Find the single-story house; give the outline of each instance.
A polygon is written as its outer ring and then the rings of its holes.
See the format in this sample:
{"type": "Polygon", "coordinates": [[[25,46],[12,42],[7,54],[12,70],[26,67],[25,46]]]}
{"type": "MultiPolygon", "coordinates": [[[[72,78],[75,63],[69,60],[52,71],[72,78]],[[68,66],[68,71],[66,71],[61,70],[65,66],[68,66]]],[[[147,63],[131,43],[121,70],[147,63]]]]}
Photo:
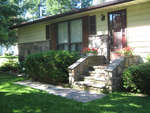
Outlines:
{"type": "Polygon", "coordinates": [[[26,55],[37,51],[41,51],[54,49],[75,51],[79,51],[86,47],[92,47],[99,48],[99,54],[105,55],[109,58],[114,51],[118,49],[122,48],[128,45],[133,48],[135,53],[142,56],[144,59],[150,52],[150,0],[112,0],[109,2],[105,2],[100,4],[100,5],[87,8],[83,9],[75,10],[61,14],[46,17],[32,21],[13,26],[12,28],[16,28],[18,33],[18,37],[19,53],[20,56],[26,56],[26,55]],[[105,49],[106,44],[102,44],[101,39],[107,40],[108,47],[105,49]]]}
{"type": "MultiPolygon", "coordinates": [[[[21,25],[15,25],[11,28],[17,29],[18,39],[19,55],[23,57],[31,53],[42,51],[53,50],[58,50],[81,51],[84,47],[94,48],[98,48],[98,55],[104,55],[108,61],[117,58],[116,51],[127,46],[134,48],[134,54],[139,55],[144,59],[150,52],[150,0],[108,0],[96,6],[94,6],[82,9],[75,10],[61,14],[46,17],[32,21],[20,24],[21,25]]],[[[70,79],[76,79],[71,77],[70,77],[70,79]]]]}

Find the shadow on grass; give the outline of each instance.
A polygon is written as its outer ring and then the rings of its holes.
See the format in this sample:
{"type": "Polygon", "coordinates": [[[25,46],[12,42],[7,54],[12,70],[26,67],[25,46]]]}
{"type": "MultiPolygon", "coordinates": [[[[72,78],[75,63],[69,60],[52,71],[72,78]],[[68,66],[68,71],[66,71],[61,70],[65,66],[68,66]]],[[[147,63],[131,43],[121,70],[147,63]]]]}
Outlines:
{"type": "Polygon", "coordinates": [[[129,94],[121,92],[119,93],[120,92],[117,92],[110,94],[102,99],[100,100],[96,100],[92,102],[84,104],[87,106],[91,108],[91,109],[94,108],[96,109],[94,110],[99,112],[97,113],[150,113],[150,107],[149,109],[150,103],[150,97],[143,97],[135,96],[135,94],[129,94]]]}
{"type": "Polygon", "coordinates": [[[78,102],[58,96],[47,94],[46,92],[34,89],[27,87],[16,85],[13,84],[12,81],[16,81],[22,79],[20,78],[11,78],[0,77],[0,113],[150,113],[150,97],[143,97],[135,96],[134,94],[120,93],[118,92],[110,94],[107,96],[101,99],[86,103],[82,103],[78,102]]]}

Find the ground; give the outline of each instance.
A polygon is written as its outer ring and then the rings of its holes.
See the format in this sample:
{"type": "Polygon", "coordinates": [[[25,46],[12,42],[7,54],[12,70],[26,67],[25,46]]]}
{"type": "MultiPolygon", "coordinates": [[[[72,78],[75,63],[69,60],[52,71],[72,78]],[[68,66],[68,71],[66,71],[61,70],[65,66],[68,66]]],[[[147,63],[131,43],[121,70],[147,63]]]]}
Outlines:
{"type": "Polygon", "coordinates": [[[21,80],[23,80],[23,78],[0,74],[0,113],[150,113],[150,97],[148,96],[138,96],[134,94],[119,92],[115,92],[104,97],[104,98],[100,99],[90,102],[86,103],[82,103],[78,102],[58,96],[51,95],[43,91],[38,90],[23,86],[13,84],[13,82],[21,80]]]}

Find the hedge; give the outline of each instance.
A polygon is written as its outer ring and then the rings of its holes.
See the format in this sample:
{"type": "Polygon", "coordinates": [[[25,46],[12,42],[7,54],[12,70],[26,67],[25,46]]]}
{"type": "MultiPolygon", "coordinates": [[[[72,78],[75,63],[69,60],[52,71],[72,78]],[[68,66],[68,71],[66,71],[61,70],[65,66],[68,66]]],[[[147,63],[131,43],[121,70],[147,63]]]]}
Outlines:
{"type": "Polygon", "coordinates": [[[57,84],[68,83],[68,66],[69,66],[75,62],[80,57],[78,53],[66,51],[49,51],[47,52],[43,52],[35,54],[29,55],[25,60],[25,68],[26,72],[29,76],[30,77],[34,80],[48,83],[57,84]]]}
{"type": "Polygon", "coordinates": [[[139,92],[150,95],[150,63],[142,63],[144,64],[135,65],[130,67],[124,71],[123,76],[123,85],[126,90],[133,92],[139,92]]]}

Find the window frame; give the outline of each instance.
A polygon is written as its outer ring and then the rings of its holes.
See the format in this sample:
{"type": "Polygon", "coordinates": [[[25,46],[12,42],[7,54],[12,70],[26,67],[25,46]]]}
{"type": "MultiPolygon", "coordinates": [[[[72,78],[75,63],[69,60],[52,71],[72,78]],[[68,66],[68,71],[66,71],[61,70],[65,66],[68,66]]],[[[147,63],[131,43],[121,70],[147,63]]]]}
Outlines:
{"type": "MultiPolygon", "coordinates": [[[[64,47],[63,47],[63,49],[60,49],[60,46],[65,46],[65,45],[68,45],[68,51],[73,51],[71,50],[71,46],[75,44],[75,51],[79,51],[77,49],[78,48],[78,45],[81,45],[81,48],[83,46],[83,30],[82,30],[82,37],[81,38],[82,38],[82,41],[81,42],[71,42],[71,21],[80,20],[82,21],[82,18],[76,18],[76,19],[68,20],[68,21],[62,21],[62,22],[57,23],[57,27],[59,24],[66,22],[68,24],[68,43],[62,43],[60,44],[58,43],[58,39],[59,37],[57,37],[57,48],[58,50],[65,50],[64,47]]],[[[58,32],[57,32],[57,36],[58,36],[58,32]]],[[[83,25],[83,22],[82,25],[83,25]]],[[[57,30],[58,31],[58,30],[57,30]]]]}
{"type": "Polygon", "coordinates": [[[96,35],[96,32],[97,32],[97,26],[96,25],[98,25],[96,24],[96,15],[93,15],[93,16],[89,16],[89,35],[96,35]],[[94,18],[94,21],[91,20],[94,18]],[[93,27],[95,28],[93,29],[93,27]],[[94,30],[94,31],[93,31],[94,30]]]}

